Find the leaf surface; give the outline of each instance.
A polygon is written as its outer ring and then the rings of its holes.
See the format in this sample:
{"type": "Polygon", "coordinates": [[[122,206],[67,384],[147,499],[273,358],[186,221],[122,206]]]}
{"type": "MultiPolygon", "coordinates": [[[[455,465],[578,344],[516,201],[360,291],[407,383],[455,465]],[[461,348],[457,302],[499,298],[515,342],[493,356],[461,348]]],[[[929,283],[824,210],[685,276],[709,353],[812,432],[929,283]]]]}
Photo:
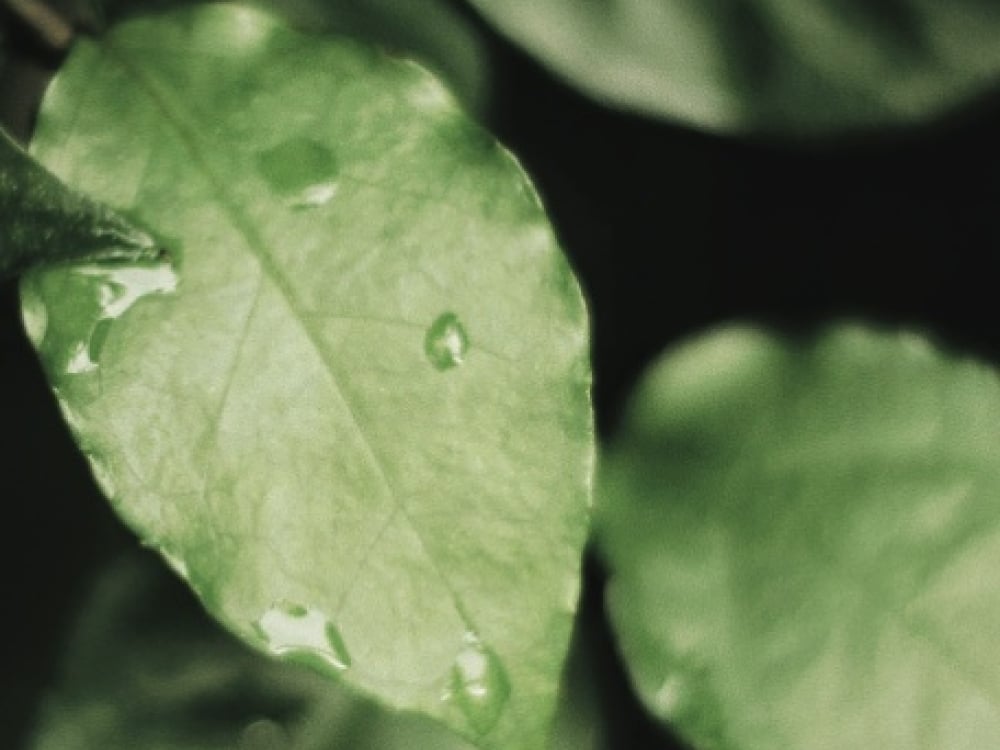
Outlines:
{"type": "MultiPolygon", "coordinates": [[[[250,4],[284,18],[296,28],[334,32],[366,40],[412,58],[442,77],[470,111],[480,113],[486,110],[490,97],[491,80],[487,46],[478,27],[449,0],[247,0],[250,4]]],[[[125,17],[189,3],[193,0],[101,0],[104,11],[109,18],[119,20],[125,17]]]]}
{"type": "Polygon", "coordinates": [[[486,18],[565,78],[602,101],[712,130],[756,134],[815,135],[905,125],[937,116],[994,88],[1000,79],[1000,48],[993,42],[1000,31],[1000,6],[987,0],[960,0],[944,3],[927,0],[693,0],[622,0],[612,3],[565,0],[469,0],[486,18]]]}
{"type": "Polygon", "coordinates": [[[70,261],[105,261],[109,260],[152,261],[159,257],[161,250],[149,234],[112,210],[70,190],[21,149],[7,134],[0,130],[0,279],[15,277],[34,267],[70,261]]]}
{"type": "Polygon", "coordinates": [[[103,199],[126,207],[168,237],[178,267],[120,271],[84,267],[33,275],[22,286],[26,320],[74,434],[118,512],[188,580],[213,614],[247,642],[286,658],[309,663],[390,704],[435,716],[485,747],[539,748],[547,731],[579,587],[579,557],[587,531],[593,443],[585,308],[574,278],[559,250],[535,194],[512,158],[461,114],[440,84],[417,66],[392,60],[366,46],[294,33],[260,12],[221,4],[129,21],[98,44],[79,44],[46,98],[34,150],[61,178],[103,199]]]}
{"type": "Polygon", "coordinates": [[[607,604],[632,676],[648,708],[680,730],[696,747],[741,750],[816,750],[837,747],[879,747],[888,750],[972,750],[1000,745],[1000,660],[991,641],[1000,619],[995,573],[1000,559],[1000,385],[994,372],[976,363],[946,358],[919,336],[883,334],[845,325],[809,341],[785,341],[753,329],[730,328],[696,341],[664,357],[643,380],[624,429],[601,472],[600,546],[611,570],[607,604]]]}

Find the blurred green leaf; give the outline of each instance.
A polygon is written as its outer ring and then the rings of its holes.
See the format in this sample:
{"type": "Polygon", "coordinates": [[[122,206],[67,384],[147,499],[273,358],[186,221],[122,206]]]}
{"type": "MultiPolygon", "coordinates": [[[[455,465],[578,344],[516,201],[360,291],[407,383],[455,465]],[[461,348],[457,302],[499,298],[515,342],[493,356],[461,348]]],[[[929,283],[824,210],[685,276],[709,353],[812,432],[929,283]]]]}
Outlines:
{"type": "Polygon", "coordinates": [[[905,125],[940,115],[1000,84],[1000,5],[990,0],[841,0],[623,0],[614,3],[571,0],[470,0],[490,21],[565,78],[602,101],[722,132],[811,135],[905,125]]]}
{"type": "Polygon", "coordinates": [[[919,336],[879,334],[849,326],[831,330],[813,341],[785,341],[755,330],[735,327],[707,336],[663,357],[644,378],[625,425],[602,468],[599,542],[611,572],[607,604],[635,683],[649,710],[674,725],[698,748],[732,750],[809,750],[851,748],[979,750],[1000,746],[1000,660],[993,639],[1000,620],[996,573],[1000,562],[1000,385],[994,372],[976,363],[946,358],[919,336]]]}
{"type": "Polygon", "coordinates": [[[362,45],[299,34],[254,10],[218,4],[127,22],[100,41],[80,43],[48,93],[33,148],[43,161],[75,187],[120,206],[171,236],[179,267],[120,272],[87,266],[32,275],[22,285],[26,321],[71,428],[117,511],[186,577],[215,616],[250,644],[323,669],[394,706],[433,715],[487,747],[534,748],[547,735],[579,587],[580,553],[587,533],[593,447],[586,313],[577,283],[562,256],[535,193],[513,159],[459,111],[442,86],[426,72],[362,45]]]}
{"type": "Polygon", "coordinates": [[[102,574],[84,606],[67,645],[58,681],[45,699],[28,750],[322,750],[462,750],[472,747],[441,727],[417,716],[388,711],[357,697],[310,671],[255,655],[215,625],[169,573],[154,560],[136,555],[123,559],[102,574]]]}
{"type": "Polygon", "coordinates": [[[74,261],[94,261],[117,260],[138,261],[158,259],[161,250],[148,234],[114,211],[72,191],[25,153],[7,134],[0,130],[0,278],[15,277],[34,267],[74,261]]]}

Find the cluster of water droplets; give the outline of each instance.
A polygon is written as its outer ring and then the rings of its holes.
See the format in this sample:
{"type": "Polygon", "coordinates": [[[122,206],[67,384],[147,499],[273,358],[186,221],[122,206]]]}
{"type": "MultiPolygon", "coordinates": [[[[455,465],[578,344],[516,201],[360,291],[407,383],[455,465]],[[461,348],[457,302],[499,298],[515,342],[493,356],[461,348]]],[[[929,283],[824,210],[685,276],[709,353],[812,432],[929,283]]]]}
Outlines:
{"type": "Polygon", "coordinates": [[[272,605],[254,624],[254,628],[269,650],[276,655],[301,661],[318,661],[321,666],[331,667],[339,672],[351,667],[351,658],[340,632],[320,611],[309,607],[281,600],[272,605]]]}
{"type": "Polygon", "coordinates": [[[476,634],[470,631],[464,635],[462,646],[453,663],[448,684],[442,695],[442,700],[455,706],[461,711],[472,730],[481,736],[490,731],[500,718],[510,696],[510,683],[505,670],[499,658],[493,650],[484,644],[476,634]]]}

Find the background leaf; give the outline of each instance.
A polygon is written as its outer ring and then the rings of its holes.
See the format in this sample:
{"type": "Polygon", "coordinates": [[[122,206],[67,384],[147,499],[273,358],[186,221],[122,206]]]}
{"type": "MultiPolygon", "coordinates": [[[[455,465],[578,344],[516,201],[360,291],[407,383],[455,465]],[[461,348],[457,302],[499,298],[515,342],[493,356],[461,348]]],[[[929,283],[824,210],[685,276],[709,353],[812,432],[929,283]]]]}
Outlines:
{"type": "Polygon", "coordinates": [[[100,44],[80,43],[47,97],[34,147],[42,159],[74,186],[122,206],[175,239],[169,248],[181,262],[179,279],[167,267],[120,274],[86,267],[32,276],[23,286],[26,319],[70,426],[116,509],[187,578],[214,615],[256,647],[315,665],[392,704],[436,716],[487,747],[538,747],[546,735],[579,588],[579,557],[587,529],[592,449],[586,316],[580,293],[529,184],[508,154],[462,116],[442,87],[424,71],[359,45],[294,34],[256,11],[213,5],[123,24],[100,44]]]}
{"type": "Polygon", "coordinates": [[[0,129],[0,278],[14,277],[33,267],[69,261],[92,261],[109,260],[150,261],[159,259],[161,250],[147,233],[114,211],[70,190],[31,158],[5,133],[0,129]]]}
{"type": "Polygon", "coordinates": [[[994,576],[1000,554],[1000,441],[1000,390],[994,372],[974,363],[945,358],[918,336],[881,334],[846,325],[809,341],[785,341],[752,329],[730,328],[698,340],[664,357],[646,376],[621,436],[610,453],[602,479],[600,546],[611,569],[607,603],[635,682],[649,709],[673,724],[698,748],[790,750],[864,746],[965,750],[996,746],[1000,740],[1000,658],[992,640],[1000,615],[994,576]]]}
{"type": "Polygon", "coordinates": [[[908,124],[940,115],[995,87],[1000,77],[1000,50],[994,42],[1000,28],[1000,6],[986,0],[961,0],[945,3],[928,0],[750,0],[623,0],[612,4],[571,0],[469,0],[487,18],[559,74],[603,101],[697,126],[725,132],[813,135],[908,124]]]}

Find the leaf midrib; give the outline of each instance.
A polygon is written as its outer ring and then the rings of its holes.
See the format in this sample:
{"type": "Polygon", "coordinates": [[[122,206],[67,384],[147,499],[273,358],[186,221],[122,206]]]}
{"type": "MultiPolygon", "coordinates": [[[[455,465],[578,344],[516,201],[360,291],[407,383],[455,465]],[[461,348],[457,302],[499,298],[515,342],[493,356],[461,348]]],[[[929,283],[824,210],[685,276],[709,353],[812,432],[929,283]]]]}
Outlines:
{"type": "MultiPolygon", "coordinates": [[[[293,287],[274,259],[268,247],[239,201],[227,189],[226,181],[216,174],[202,148],[197,129],[188,122],[183,114],[184,109],[168,91],[147,71],[133,61],[110,39],[105,39],[102,44],[109,54],[146,94],[174,130],[188,152],[194,164],[211,186],[219,204],[243,239],[247,249],[259,263],[262,273],[278,291],[282,300],[308,340],[329,379],[332,389],[345,408],[361,447],[395,509],[389,516],[389,522],[400,512],[414,534],[431,567],[448,593],[456,612],[466,628],[474,633],[479,631],[457,592],[432,553],[412,515],[390,480],[383,461],[363,429],[356,413],[341,383],[342,377],[331,358],[327,355],[317,330],[308,323],[309,313],[301,307],[293,287]]],[[[247,318],[247,325],[256,307],[256,300],[250,307],[247,318]]],[[[225,388],[227,395],[234,370],[230,370],[225,388]]],[[[236,361],[243,348],[242,340],[237,347],[236,361]]],[[[385,531],[383,526],[376,535],[376,543],[385,531]]]]}

